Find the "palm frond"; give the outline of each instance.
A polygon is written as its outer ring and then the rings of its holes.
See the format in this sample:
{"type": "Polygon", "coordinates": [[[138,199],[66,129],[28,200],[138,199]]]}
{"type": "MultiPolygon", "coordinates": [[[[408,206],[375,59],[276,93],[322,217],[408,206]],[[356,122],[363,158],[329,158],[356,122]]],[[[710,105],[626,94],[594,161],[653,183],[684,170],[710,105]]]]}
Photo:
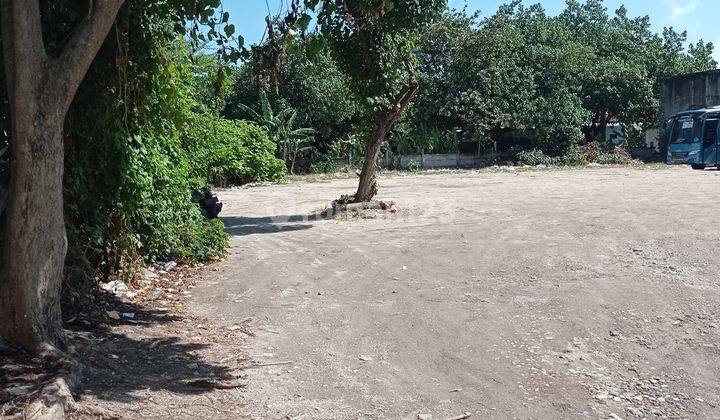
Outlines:
{"type": "Polygon", "coordinates": [[[266,92],[263,90],[261,90],[260,95],[260,99],[263,116],[267,122],[274,119],[274,114],[266,92]]]}
{"type": "Polygon", "coordinates": [[[261,124],[265,122],[264,121],[262,117],[254,110],[250,107],[246,105],[242,104],[237,104],[238,108],[248,114],[253,119],[257,122],[261,124]]]}

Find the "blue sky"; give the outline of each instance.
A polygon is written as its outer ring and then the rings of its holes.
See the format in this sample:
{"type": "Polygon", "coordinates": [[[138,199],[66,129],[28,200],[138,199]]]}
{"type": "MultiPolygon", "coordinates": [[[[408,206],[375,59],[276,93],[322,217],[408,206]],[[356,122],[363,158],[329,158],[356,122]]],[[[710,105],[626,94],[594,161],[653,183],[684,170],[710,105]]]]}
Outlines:
{"type": "MultiPolygon", "coordinates": [[[[623,3],[629,11],[631,16],[644,15],[649,15],[655,30],[659,32],[665,26],[672,26],[680,30],[687,30],[691,42],[701,38],[706,41],[715,42],[716,48],[720,46],[720,0],[605,0],[606,5],[611,12],[615,10],[623,3]]],[[[267,14],[266,0],[226,0],[224,4],[226,9],[231,12],[231,21],[236,25],[238,33],[245,37],[247,43],[257,43],[264,33],[264,18],[267,14]]],[[[502,0],[449,0],[451,7],[461,9],[466,3],[469,11],[480,10],[484,16],[496,11],[499,5],[506,2],[502,0]]],[[[541,3],[549,13],[556,14],[564,8],[565,0],[541,0],[529,1],[525,0],[525,4],[541,3]]],[[[273,14],[290,0],[267,0],[273,14]]],[[[715,57],[720,62],[720,48],[716,49],[715,57]]]]}

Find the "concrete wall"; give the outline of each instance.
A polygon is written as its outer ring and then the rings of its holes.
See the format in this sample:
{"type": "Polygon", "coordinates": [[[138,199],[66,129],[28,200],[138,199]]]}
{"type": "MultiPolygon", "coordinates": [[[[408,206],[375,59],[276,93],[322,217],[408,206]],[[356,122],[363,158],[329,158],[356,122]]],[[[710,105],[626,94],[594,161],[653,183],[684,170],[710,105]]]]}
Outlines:
{"type": "Polygon", "coordinates": [[[411,162],[417,162],[422,169],[462,168],[475,168],[488,165],[494,156],[490,155],[479,156],[474,154],[426,154],[422,155],[401,155],[395,157],[395,166],[399,168],[406,169],[411,162]]]}
{"type": "Polygon", "coordinates": [[[663,81],[661,86],[660,101],[660,112],[663,120],[676,113],[684,111],[712,106],[720,105],[720,70],[714,70],[705,72],[679,76],[669,79],[663,81]]]}

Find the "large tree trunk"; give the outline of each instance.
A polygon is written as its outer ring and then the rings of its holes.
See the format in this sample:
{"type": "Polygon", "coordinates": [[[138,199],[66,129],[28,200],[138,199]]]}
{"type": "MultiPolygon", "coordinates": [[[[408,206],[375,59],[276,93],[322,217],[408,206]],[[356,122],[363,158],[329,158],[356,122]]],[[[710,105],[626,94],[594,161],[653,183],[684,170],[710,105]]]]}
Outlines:
{"type": "Polygon", "coordinates": [[[0,269],[0,333],[8,344],[17,345],[34,354],[62,347],[64,335],[61,318],[60,295],[67,246],[66,242],[63,205],[63,183],[64,161],[63,126],[66,113],[83,78],[107,35],[124,0],[105,0],[101,2],[91,2],[88,16],[75,29],[58,58],[50,60],[43,44],[39,0],[0,0],[0,32],[10,109],[12,154],[10,191],[7,212],[7,225],[4,252],[0,269]]]}
{"type": "Polygon", "coordinates": [[[59,298],[64,261],[67,247],[63,214],[63,165],[62,120],[56,117],[51,121],[22,117],[13,119],[13,161],[5,245],[0,286],[0,333],[7,342],[18,345],[35,354],[63,345],[63,333],[59,298]]]}
{"type": "Polygon", "coordinates": [[[375,181],[376,165],[379,152],[383,142],[391,129],[395,118],[389,110],[382,109],[375,112],[372,134],[367,143],[363,164],[358,187],[354,201],[357,202],[366,202],[371,201],[377,192],[377,186],[375,181]]]}

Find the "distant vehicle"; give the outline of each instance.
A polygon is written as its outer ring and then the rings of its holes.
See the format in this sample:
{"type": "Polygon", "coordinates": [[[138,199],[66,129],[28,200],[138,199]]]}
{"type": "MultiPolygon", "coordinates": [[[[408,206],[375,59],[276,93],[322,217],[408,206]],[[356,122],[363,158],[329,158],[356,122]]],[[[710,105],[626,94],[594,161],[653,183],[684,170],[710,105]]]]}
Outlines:
{"type": "Polygon", "coordinates": [[[720,168],[719,144],[720,138],[719,132],[720,106],[680,112],[667,119],[663,125],[663,131],[668,138],[667,163],[673,165],[691,165],[693,169],[700,170],[713,166],[720,168]]]}

